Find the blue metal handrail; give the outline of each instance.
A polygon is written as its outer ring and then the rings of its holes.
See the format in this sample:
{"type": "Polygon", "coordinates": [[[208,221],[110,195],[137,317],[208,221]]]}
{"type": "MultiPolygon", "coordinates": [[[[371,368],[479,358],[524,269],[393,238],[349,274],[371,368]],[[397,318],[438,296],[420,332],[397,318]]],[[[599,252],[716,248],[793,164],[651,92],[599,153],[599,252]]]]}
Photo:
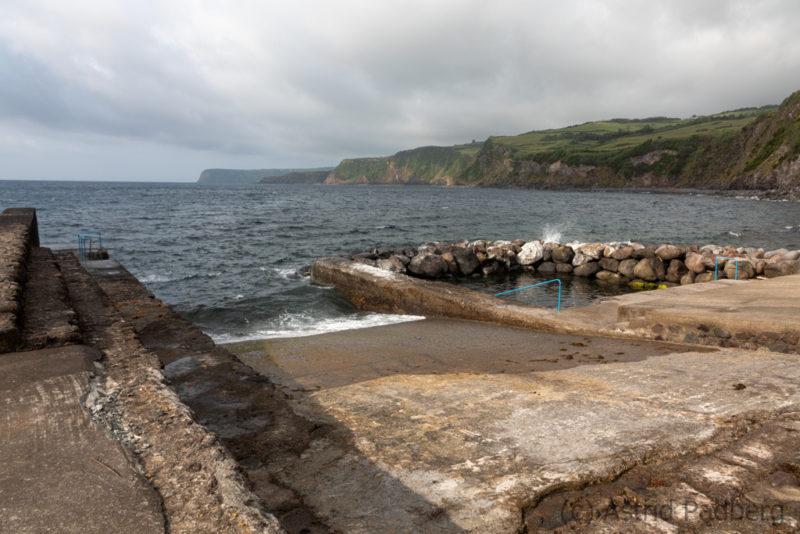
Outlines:
{"type": "Polygon", "coordinates": [[[96,242],[100,250],[102,251],[102,239],[101,232],[97,231],[87,231],[83,232],[78,232],[78,250],[83,260],[87,260],[87,243],[88,245],[88,252],[91,252],[93,243],[96,242]]]}
{"type": "Polygon", "coordinates": [[[553,279],[547,281],[531,285],[516,289],[506,291],[493,295],[495,296],[499,296],[535,287],[554,282],[558,282],[558,312],[561,308],[561,303],[562,283],[560,279],[553,279]]]}
{"type": "Polygon", "coordinates": [[[738,268],[739,258],[725,257],[717,257],[715,261],[715,273],[714,280],[717,280],[718,270],[718,262],[720,259],[729,260],[735,260],[735,279],[738,280],[738,268]]]}

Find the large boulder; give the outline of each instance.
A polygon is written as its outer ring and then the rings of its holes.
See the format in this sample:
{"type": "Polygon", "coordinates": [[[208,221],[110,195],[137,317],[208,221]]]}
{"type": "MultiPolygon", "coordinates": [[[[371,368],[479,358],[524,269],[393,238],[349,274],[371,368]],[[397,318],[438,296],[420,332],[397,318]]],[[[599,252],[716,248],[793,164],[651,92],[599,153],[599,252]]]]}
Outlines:
{"type": "Polygon", "coordinates": [[[468,247],[473,250],[476,254],[480,252],[481,253],[486,253],[486,242],[482,240],[477,240],[469,243],[468,247]]]}
{"type": "Polygon", "coordinates": [[[695,252],[688,252],[684,263],[687,269],[697,274],[702,273],[706,271],[706,266],[704,260],[703,255],[695,252]]]}
{"type": "Polygon", "coordinates": [[[600,243],[587,243],[580,247],[580,252],[593,260],[597,260],[603,257],[604,251],[607,245],[600,243]]]}
{"type": "Polygon", "coordinates": [[[556,272],[556,264],[550,261],[546,261],[538,266],[537,271],[543,274],[552,274],[556,272]]]}
{"type": "Polygon", "coordinates": [[[462,247],[453,247],[450,251],[454,258],[458,267],[460,274],[464,276],[468,276],[475,272],[480,267],[480,263],[478,258],[474,251],[468,248],[462,247]]]}
{"type": "Polygon", "coordinates": [[[577,276],[590,277],[599,271],[600,269],[597,262],[591,261],[580,265],[573,268],[573,274],[577,276]]]}
{"type": "Polygon", "coordinates": [[[695,277],[697,276],[693,271],[689,271],[681,277],[680,282],[681,285],[686,285],[693,284],[695,281],[695,277]]]}
{"type": "Polygon", "coordinates": [[[552,257],[552,251],[560,246],[560,244],[551,242],[545,242],[543,245],[543,261],[547,262],[550,261],[554,261],[552,257]]]}
{"type": "Polygon", "coordinates": [[[573,267],[577,267],[587,263],[593,261],[592,258],[579,252],[574,255],[572,262],[573,267]]]}
{"type": "Polygon", "coordinates": [[[459,274],[459,270],[453,254],[449,252],[443,252],[441,255],[442,259],[447,263],[448,267],[448,272],[454,276],[459,274]]]}
{"type": "Polygon", "coordinates": [[[421,277],[434,279],[442,276],[448,272],[448,266],[446,261],[439,255],[431,253],[422,253],[417,255],[412,259],[407,268],[409,272],[421,277]]]}
{"type": "Polygon", "coordinates": [[[543,259],[544,253],[544,247],[542,242],[538,240],[526,242],[523,246],[522,244],[521,250],[517,256],[517,260],[520,265],[531,265],[543,259]]]}
{"type": "Polygon", "coordinates": [[[572,273],[573,269],[573,266],[569,263],[556,263],[556,272],[560,274],[567,274],[572,273]]]}
{"type": "Polygon", "coordinates": [[[566,263],[571,264],[572,260],[575,255],[574,250],[569,246],[563,245],[557,247],[552,250],[552,259],[555,263],[562,264],[566,263]]]}
{"type": "Polygon", "coordinates": [[[635,247],[631,255],[631,257],[636,259],[651,258],[655,257],[655,251],[657,247],[654,245],[650,245],[646,246],[642,246],[640,249],[635,247]]]}
{"type": "Polygon", "coordinates": [[[702,283],[712,281],[714,280],[714,273],[712,272],[703,272],[705,273],[697,274],[695,277],[694,282],[697,283],[702,283]]]}
{"type": "Polygon", "coordinates": [[[636,278],[647,281],[652,281],[663,280],[665,277],[665,268],[663,263],[660,258],[654,257],[646,257],[640,260],[636,265],[634,269],[634,278],[636,278]]]}
{"type": "Polygon", "coordinates": [[[800,259],[800,250],[794,250],[782,255],[781,257],[781,261],[793,261],[799,259],[800,259]]]}
{"type": "Polygon", "coordinates": [[[612,272],[618,272],[619,263],[621,263],[617,260],[609,257],[604,257],[599,260],[598,264],[601,269],[612,272]]]}
{"type": "Polygon", "coordinates": [[[618,272],[623,276],[627,278],[631,279],[635,278],[634,274],[634,270],[638,262],[637,260],[632,258],[621,260],[618,267],[618,272]]]}
{"type": "Polygon", "coordinates": [[[654,253],[660,258],[664,261],[669,261],[680,257],[683,255],[683,251],[679,247],[672,245],[667,244],[663,244],[657,248],[654,253]]]}
{"type": "Polygon", "coordinates": [[[765,259],[769,259],[775,256],[783,256],[783,255],[788,253],[789,251],[788,249],[782,248],[780,249],[772,250],[764,253],[763,258],[765,259]]]}
{"type": "Polygon", "coordinates": [[[683,276],[689,272],[683,261],[679,259],[672,259],[669,263],[666,273],[665,279],[669,282],[676,283],[680,283],[683,276]]]}
{"type": "Polygon", "coordinates": [[[514,246],[511,242],[503,241],[499,241],[486,248],[487,258],[489,261],[494,260],[500,261],[505,264],[506,270],[518,265],[517,255],[514,246]]]}
{"type": "Polygon", "coordinates": [[[621,261],[630,258],[634,250],[634,247],[630,245],[625,245],[620,247],[613,251],[610,255],[611,258],[621,261]]]}
{"type": "Polygon", "coordinates": [[[769,278],[793,274],[797,273],[800,269],[800,261],[797,260],[793,261],[779,262],[766,264],[764,270],[764,275],[769,278]]]}
{"type": "Polygon", "coordinates": [[[734,260],[726,260],[723,271],[726,278],[744,280],[754,278],[756,273],[754,265],[748,260],[739,259],[737,268],[737,262],[734,260]]]}

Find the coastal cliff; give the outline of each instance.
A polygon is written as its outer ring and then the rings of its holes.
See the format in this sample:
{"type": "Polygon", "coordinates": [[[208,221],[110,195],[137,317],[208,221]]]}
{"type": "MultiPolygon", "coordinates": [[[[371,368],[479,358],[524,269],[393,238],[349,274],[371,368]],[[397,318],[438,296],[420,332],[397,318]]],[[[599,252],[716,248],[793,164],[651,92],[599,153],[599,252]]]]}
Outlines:
{"type": "Polygon", "coordinates": [[[446,147],[424,147],[399,152],[393,156],[343,160],[325,179],[325,184],[421,184],[536,188],[540,189],[607,188],[683,188],[717,190],[751,190],[774,197],[800,200],[800,95],[799,91],[786,98],[781,105],[742,109],[687,119],[656,117],[645,119],[616,119],[512,136],[489,137],[486,141],[446,147]]]}
{"type": "Polygon", "coordinates": [[[332,168],[326,166],[325,168],[303,169],[256,169],[252,170],[230,169],[206,169],[202,171],[196,183],[223,185],[241,185],[259,183],[320,183],[332,168]]]}

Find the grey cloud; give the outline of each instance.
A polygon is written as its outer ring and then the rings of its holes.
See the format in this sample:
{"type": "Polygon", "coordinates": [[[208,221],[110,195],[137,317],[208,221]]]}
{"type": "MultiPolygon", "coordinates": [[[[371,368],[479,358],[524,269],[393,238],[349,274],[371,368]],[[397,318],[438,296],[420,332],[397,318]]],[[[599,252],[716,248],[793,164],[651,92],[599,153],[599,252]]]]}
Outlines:
{"type": "MultiPolygon", "coordinates": [[[[800,87],[800,44],[795,37],[800,5],[793,0],[750,2],[715,0],[654,3],[624,0],[558,2],[510,1],[279,3],[232,4],[179,2],[93,3],[88,0],[54,13],[54,5],[10,0],[0,11],[0,112],[0,136],[27,135],[43,150],[64,138],[90,152],[95,144],[123,159],[127,145],[172,169],[175,163],[163,161],[171,151],[186,165],[195,156],[201,169],[204,155],[222,161],[205,166],[243,165],[261,159],[257,167],[335,164],[344,157],[386,154],[424,144],[448,144],[605,118],[656,115],[684,116],[776,102],[800,87]]],[[[24,151],[7,155],[24,170],[24,151]]]]}

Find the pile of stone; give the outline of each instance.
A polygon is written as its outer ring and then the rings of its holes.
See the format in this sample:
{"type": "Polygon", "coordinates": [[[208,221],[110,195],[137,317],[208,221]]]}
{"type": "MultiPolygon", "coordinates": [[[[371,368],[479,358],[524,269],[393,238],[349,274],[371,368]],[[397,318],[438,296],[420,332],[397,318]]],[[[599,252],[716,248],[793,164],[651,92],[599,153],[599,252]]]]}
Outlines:
{"type": "Polygon", "coordinates": [[[769,251],[753,248],[687,245],[644,245],[636,242],[586,243],[573,242],[562,244],[537,240],[495,241],[464,241],[450,243],[427,243],[419,247],[384,248],[350,252],[350,259],[387,270],[430,279],[449,277],[489,276],[518,271],[538,272],[548,275],[570,275],[593,278],[608,283],[658,284],[688,284],[713,280],[717,270],[717,278],[748,279],[760,276],[771,277],[800,273],[800,250],[781,249],[769,251]]]}

